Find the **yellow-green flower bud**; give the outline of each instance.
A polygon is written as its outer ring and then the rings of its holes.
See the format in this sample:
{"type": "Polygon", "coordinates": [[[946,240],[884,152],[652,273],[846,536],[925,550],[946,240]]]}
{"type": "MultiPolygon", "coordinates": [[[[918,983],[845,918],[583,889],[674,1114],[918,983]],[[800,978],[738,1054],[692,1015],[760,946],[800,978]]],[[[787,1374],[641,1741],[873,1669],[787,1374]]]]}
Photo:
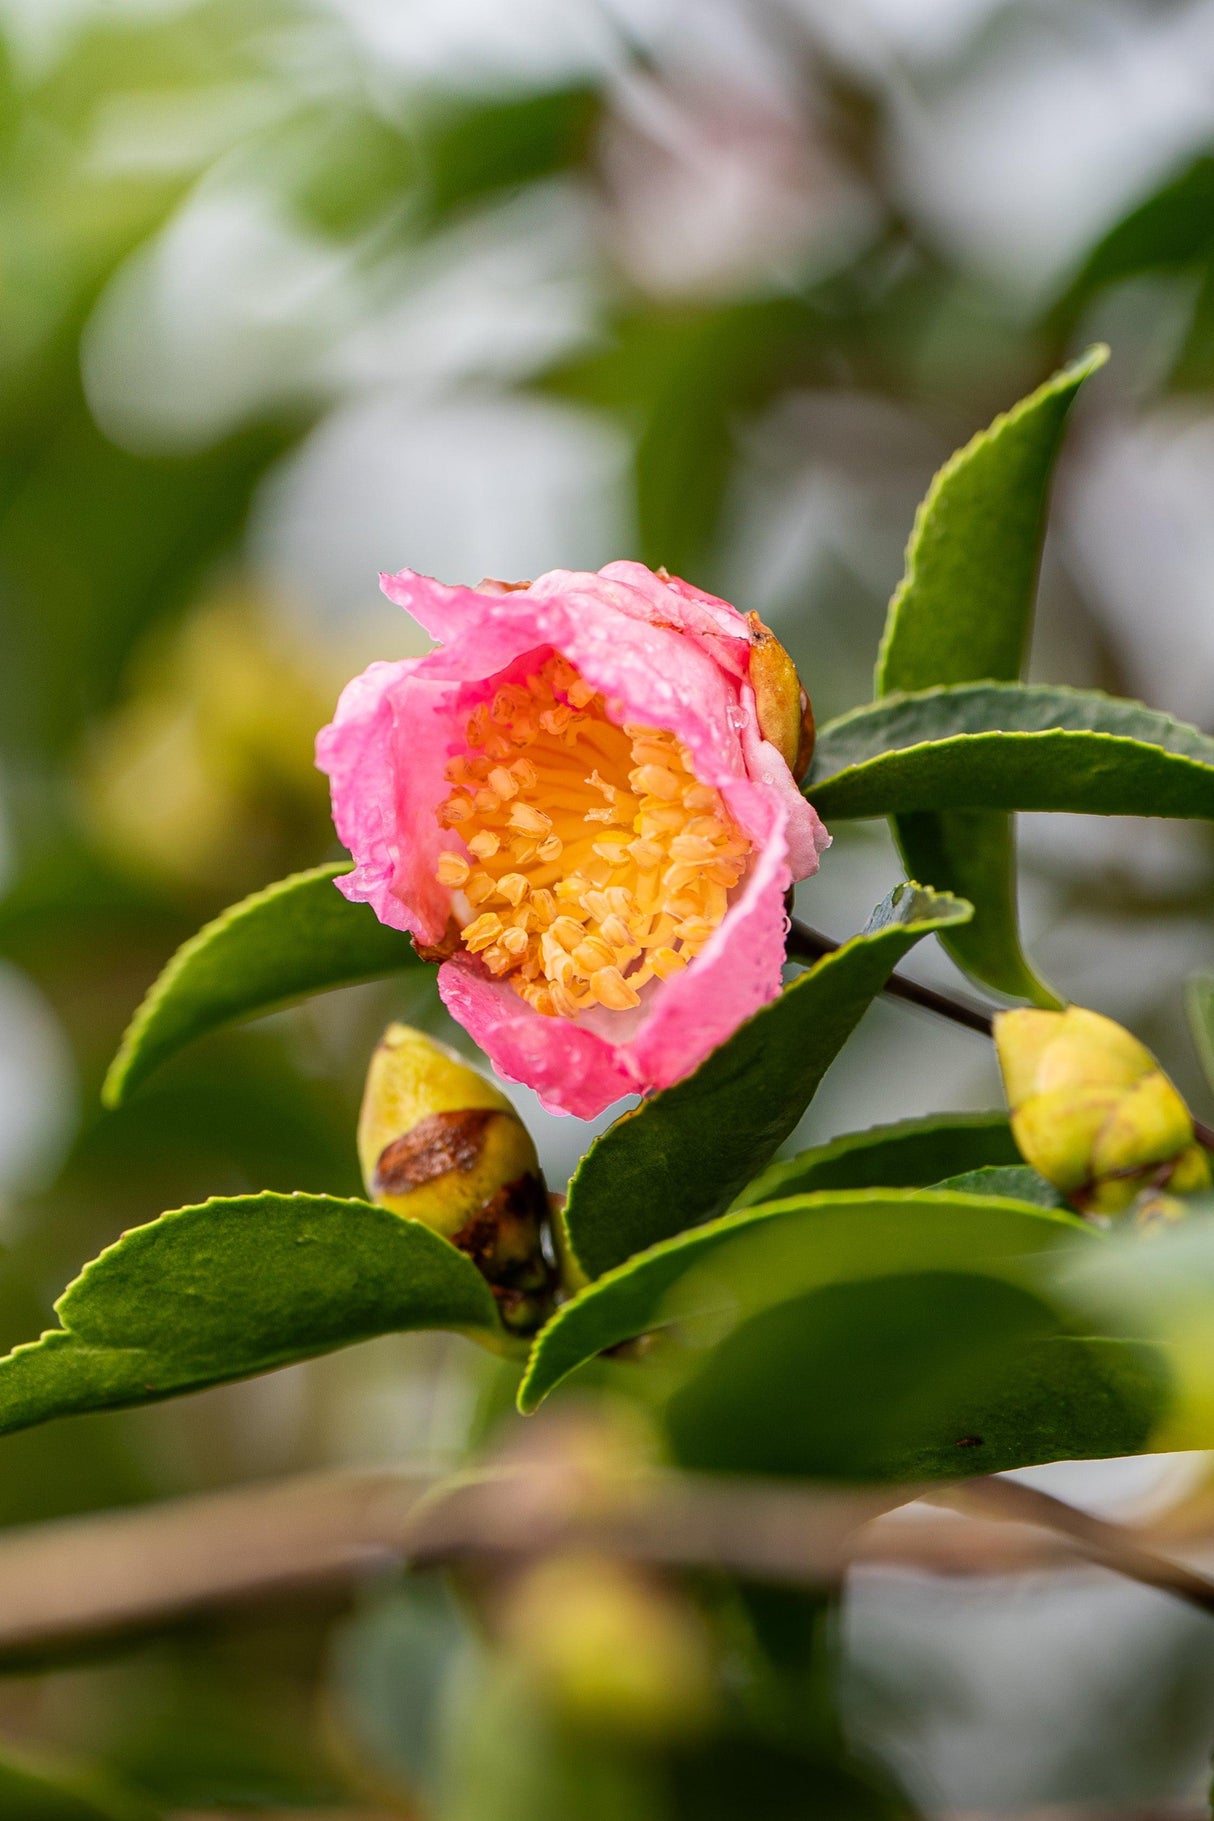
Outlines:
{"type": "Polygon", "coordinates": [[[778,750],[798,783],[806,776],[813,753],[815,730],[811,705],[790,655],[755,612],[746,615],[752,638],[748,674],[755,696],[757,718],[763,738],[778,750]]]}
{"type": "Polygon", "coordinates": [[[368,1197],[391,1211],[429,1226],[468,1254],[489,1282],[508,1327],[532,1329],[549,1311],[555,1275],[552,1263],[549,1202],[534,1143],[505,1094],[451,1051],[416,1029],[393,1023],[386,1031],[369,1067],[358,1127],[359,1156],[368,1197]]]}
{"type": "Polygon", "coordinates": [[[1210,1169],[1205,1152],[1194,1142],[1193,1120],[1181,1096],[1146,1047],[1114,1021],[1078,1006],[1060,1012],[1031,1009],[1009,1011],[994,1018],[994,1034],[1016,1141],[1026,1161],[1065,1194],[1080,1211],[1113,1215],[1130,1207],[1144,1190],[1190,1194],[1210,1187],[1210,1169]]]}
{"type": "Polygon", "coordinates": [[[708,1626],[686,1595],[648,1570],[611,1557],[561,1553],[526,1569],[510,1592],[504,1616],[504,1640],[536,1691],[569,1722],[603,1733],[661,1741],[697,1733],[712,1721],[717,1703],[715,1654],[708,1626]]]}

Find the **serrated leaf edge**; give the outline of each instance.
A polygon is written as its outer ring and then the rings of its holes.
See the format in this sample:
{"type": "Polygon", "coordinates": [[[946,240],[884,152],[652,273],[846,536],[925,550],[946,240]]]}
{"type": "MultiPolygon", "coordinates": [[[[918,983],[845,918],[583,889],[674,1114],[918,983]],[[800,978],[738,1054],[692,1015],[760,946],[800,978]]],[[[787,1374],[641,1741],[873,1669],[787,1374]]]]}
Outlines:
{"type": "Polygon", "coordinates": [[[140,1050],[142,1039],[160,1005],[198,953],[239,920],[289,890],[327,877],[333,881],[349,871],[349,859],[298,871],[261,888],[223,910],[177,948],[148,989],[126,1027],[118,1049],[107,1070],[101,1090],[101,1103],[112,1111],[124,1103],[128,1075],[140,1050]]]}
{"type": "Polygon", "coordinates": [[[543,1342],[572,1311],[615,1282],[623,1280],[653,1256],[665,1256],[704,1242],[705,1238],[726,1236],[788,1213],[829,1205],[861,1205],[876,1199],[913,1204],[927,1199],[980,1212],[1004,1210],[1025,1214],[1099,1239],[1104,1234],[1083,1218],[1064,1209],[1054,1209],[1008,1197],[975,1195],[951,1190],[936,1190],[929,1185],[917,1188],[824,1190],[757,1204],[725,1214],[638,1251],[622,1264],[610,1268],[561,1305],[531,1342],[531,1352],[517,1394],[517,1407],[523,1415],[531,1414],[567,1374],[563,1373],[534,1401],[529,1395],[543,1342]]]}
{"type": "MultiPolygon", "coordinates": [[[[1203,773],[1214,771],[1214,757],[1209,761],[1133,735],[1094,728],[1053,726],[1029,730],[980,728],[910,742],[905,745],[888,747],[822,776],[812,776],[801,789],[811,803],[815,792],[890,758],[924,750],[957,746],[977,740],[1011,740],[1029,742],[1058,738],[1105,742],[1115,746],[1149,750],[1203,773]]],[[[1035,697],[1064,696],[1083,701],[1104,701],[1135,709],[1213,749],[1214,739],[1195,725],[1132,699],[1060,685],[1023,685],[988,679],[957,685],[942,685],[916,692],[894,692],[838,716],[821,730],[819,743],[823,745],[831,732],[902,703],[925,701],[934,697],[956,697],[975,690],[997,690],[1035,697]]]]}
{"type": "Polygon", "coordinates": [[[1075,391],[1108,361],[1111,351],[1106,343],[1096,343],[976,433],[944,463],[934,476],[917,509],[904,552],[904,572],[890,600],[874,671],[874,698],[881,699],[886,695],[883,679],[902,604],[918,581],[918,557],[927,525],[941,497],[954,475],[986,445],[997,441],[999,437],[1050,398],[1068,390],[1075,391]]]}
{"type": "MultiPolygon", "coordinates": [[[[894,888],[871,913],[874,919],[886,905],[894,907],[901,901],[901,895],[912,891],[925,897],[930,903],[949,906],[947,912],[938,916],[923,912],[905,921],[894,919],[877,925],[873,922],[812,964],[782,990],[781,997],[836,963],[859,943],[872,941],[895,929],[911,932],[931,933],[937,929],[967,922],[973,916],[973,907],[965,900],[948,893],[942,894],[911,881],[904,881],[894,888]]],[[[583,1153],[569,1180],[565,1204],[566,1211],[584,1167],[600,1142],[637,1117],[666,1094],[685,1088],[694,1078],[694,1073],[640,1103],[616,1119],[583,1153]]],[[[751,1016],[758,1017],[779,1001],[774,998],[751,1016]]],[[[718,1052],[712,1051],[705,1062],[718,1052]]]]}
{"type": "MultiPolygon", "coordinates": [[[[131,1239],[213,1207],[253,1206],[264,1203],[268,1197],[314,1207],[342,1207],[381,1216],[390,1212],[358,1197],[326,1195],[300,1191],[262,1191],[238,1195],[214,1195],[203,1201],[166,1210],[149,1221],[127,1229],[96,1254],[62,1290],[51,1306],[61,1325],[44,1330],[37,1338],[20,1343],[0,1357],[0,1366],[47,1343],[71,1341],[94,1352],[110,1354],[137,1353],[145,1350],[140,1347],[123,1347],[105,1343],[101,1345],[83,1338],[65,1317],[65,1308],[73,1294],[84,1287],[100,1266],[131,1239]]],[[[483,1286],[496,1321],[483,1327],[452,1332],[506,1334],[497,1320],[491,1291],[468,1257],[443,1236],[424,1223],[405,1216],[390,1214],[391,1219],[428,1234],[477,1276],[483,1286]]]]}

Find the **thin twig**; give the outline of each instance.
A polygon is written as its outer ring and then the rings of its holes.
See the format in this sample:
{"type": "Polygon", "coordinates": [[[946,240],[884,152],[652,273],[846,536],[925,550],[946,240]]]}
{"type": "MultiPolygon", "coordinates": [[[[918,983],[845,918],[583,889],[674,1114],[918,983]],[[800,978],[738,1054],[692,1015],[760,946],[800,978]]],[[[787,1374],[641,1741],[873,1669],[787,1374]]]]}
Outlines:
{"type": "Polygon", "coordinates": [[[1127,1578],[1165,1592],[1214,1617],[1214,1581],[1195,1570],[1164,1557],[1145,1547],[1131,1529],[1087,1512],[1026,1483],[1002,1476],[990,1476],[965,1483],[949,1500],[964,1509],[1049,1529],[1069,1539],[1088,1559],[1127,1578]]]}
{"type": "MultiPolygon", "coordinates": [[[[974,1002],[934,990],[895,972],[889,975],[882,990],[887,994],[926,1009],[988,1037],[992,1035],[992,1013],[974,1002]]],[[[813,962],[838,949],[841,945],[794,918],[791,922],[786,951],[791,959],[813,962]]]]}
{"type": "Polygon", "coordinates": [[[0,1668],[57,1660],[83,1646],[155,1630],[194,1613],[289,1595],[342,1592],[389,1568],[464,1560],[523,1561],[569,1546],[671,1567],[708,1567],[780,1585],[837,1585],[852,1568],[881,1566],[949,1576],[1002,1575],[1099,1565],[1214,1614],[1214,1581],[1155,1552],[1146,1534],[1098,1519],[1010,1479],[976,1480],[931,1497],[959,1508],[941,1513],[924,1504],[887,1516],[922,1494],[916,1486],[837,1489],[649,1470],[592,1496],[568,1457],[540,1452],[441,1481],[427,1475],[365,1471],[305,1476],[128,1511],[47,1523],[0,1539],[0,1668]]]}
{"type": "MultiPolygon", "coordinates": [[[[969,999],[925,986],[894,971],[888,977],[882,990],[887,995],[930,1011],[954,1023],[988,1037],[993,1034],[993,1012],[969,999]]],[[[786,945],[789,958],[812,963],[835,951],[841,945],[793,917],[786,945]]],[[[1214,1128],[1194,1118],[1193,1123],[1195,1137],[1207,1150],[1214,1151],[1214,1128]]]]}

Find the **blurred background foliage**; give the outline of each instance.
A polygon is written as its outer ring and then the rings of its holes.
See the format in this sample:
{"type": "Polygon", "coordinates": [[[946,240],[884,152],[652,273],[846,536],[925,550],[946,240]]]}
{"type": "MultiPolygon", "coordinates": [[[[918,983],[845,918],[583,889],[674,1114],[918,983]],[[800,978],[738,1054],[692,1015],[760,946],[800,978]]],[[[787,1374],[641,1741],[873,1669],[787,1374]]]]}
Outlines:
{"type": "MultiPolygon", "coordinates": [[[[1214,6],[1207,0],[853,0],[39,0],[2,0],[0,26],[0,1341],[32,1338],[66,1278],[126,1226],[215,1191],[357,1188],[353,1125],[366,1057],[389,1014],[446,1029],[429,986],[358,988],[197,1046],[121,1114],[99,1114],[97,1084],[134,1003],[175,944],[236,895],[336,852],[310,745],[344,678],[370,658],[420,650],[418,633],[375,593],[375,569],[406,565],[461,581],[641,556],[762,613],[791,647],[822,717],[861,701],[916,500],[944,456],[1090,338],[1110,339],[1116,361],[1082,400],[1060,478],[1044,571],[1034,676],[1115,689],[1209,726],[1214,655],[1214,6]]],[[[0,1737],[104,1764],[145,1797],[174,1806],[403,1801],[430,1788],[419,1714],[453,1662],[495,1725],[518,1728],[519,1690],[498,1684],[442,1602],[387,1587],[352,1616],[323,1603],[181,1628],[117,1659],[0,1680],[0,1737]]],[[[857,1586],[851,1623],[857,1733],[882,1729],[914,1789],[949,1805],[1185,1795],[1199,1785],[1214,1705],[1214,1655],[1187,1618],[1134,1589],[1023,1598],[1013,1610],[871,1577],[857,1586]]],[[[317,1465],[456,1458],[505,1401],[485,1360],[458,1340],[411,1336],[149,1411],[77,1421],[4,1442],[0,1521],[16,1523],[317,1465]]],[[[1066,992],[1133,1025],[1203,1108],[1179,1013],[1181,978],[1208,955],[1214,849],[1188,826],[1026,818],[1024,910],[1034,954],[1066,992]]],[[[920,1111],[998,1104],[993,1063],[978,1043],[878,1005],[819,1096],[801,1139],[920,1111]]],[[[808,918],[837,936],[854,929],[899,871],[884,831],[864,826],[841,839],[801,901],[808,918]]],[[[518,1092],[558,1186],[587,1139],[518,1092]]],[[[480,1787],[470,1760],[452,1814],[533,1814],[534,1797],[480,1787]]],[[[1112,1498],[1141,1487],[1105,1470],[1112,1498]]]]}

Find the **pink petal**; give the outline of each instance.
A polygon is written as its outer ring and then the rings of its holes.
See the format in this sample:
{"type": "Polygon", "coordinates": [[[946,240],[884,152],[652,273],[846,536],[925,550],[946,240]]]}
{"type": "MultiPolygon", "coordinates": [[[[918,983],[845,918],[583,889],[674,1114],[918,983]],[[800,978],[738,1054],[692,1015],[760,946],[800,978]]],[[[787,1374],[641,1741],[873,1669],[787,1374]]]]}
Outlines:
{"type": "Polygon", "coordinates": [[[630,1075],[617,1048],[581,1024],[565,1018],[542,1016],[504,983],[493,979],[468,957],[457,956],[443,964],[439,972],[439,994],[457,1021],[466,1029],[505,1079],[532,1087],[547,1111],[590,1119],[617,1100],[645,1085],[630,1075]]]}
{"type": "Polygon", "coordinates": [[[701,779],[710,785],[746,775],[738,733],[742,723],[737,681],[697,639],[690,638],[674,623],[658,624],[646,614],[627,612],[610,596],[628,594],[623,584],[605,584],[597,575],[555,571],[525,591],[496,596],[446,587],[406,572],[384,580],[385,591],[419,617],[429,630],[445,626],[444,644],[419,662],[419,672],[433,679],[471,681],[496,676],[526,654],[551,649],[561,651],[607,699],[609,714],[618,721],[636,721],[670,730],[689,748],[701,779]]]}
{"type": "Polygon", "coordinates": [[[660,578],[640,563],[621,561],[606,565],[599,576],[625,585],[646,616],[656,624],[677,625],[683,632],[696,638],[718,662],[740,678],[747,673],[751,636],[745,616],[729,603],[699,590],[677,577],[660,578]]]}
{"type": "Polygon", "coordinates": [[[356,861],[354,870],[337,881],[338,888],[352,901],[370,903],[381,921],[433,944],[443,936],[450,911],[450,894],[434,878],[439,852],[450,842],[435,820],[434,809],[448,790],[442,772],[452,731],[451,692],[426,683],[418,674],[424,660],[412,659],[393,663],[375,662],[343,690],[333,721],[317,736],[316,761],[330,779],[335,827],[356,861]]]}
{"type": "Polygon", "coordinates": [[[660,1089],[687,1076],[745,1020],[778,995],[781,985],[788,921],[783,902],[791,879],[784,851],[784,816],[778,812],[769,839],[757,855],[741,893],[699,955],[683,970],[664,983],[631,1046],[633,1067],[642,1078],[660,1089]]]}
{"type": "Polygon", "coordinates": [[[742,738],[748,776],[766,786],[773,798],[783,806],[787,819],[786,837],[792,880],[798,882],[817,873],[820,855],[831,843],[831,838],[814,809],[798,788],[782,755],[760,735],[753,692],[747,683],[741,693],[745,717],[742,738]]]}
{"type": "Polygon", "coordinates": [[[644,989],[642,1006],[629,1014],[596,1009],[574,1020],[544,1017],[472,957],[458,955],[440,969],[441,996],[506,1078],[531,1084],[548,1108],[590,1118],[625,1094],[682,1080],[745,1019],[779,993],[786,927],[784,900],[789,883],[812,873],[829,838],[775,749],[762,739],[747,674],[751,637],[744,617],[727,603],[633,563],[615,563],[598,574],[553,570],[522,590],[453,588],[407,571],[380,579],[385,590],[443,643],[422,659],[373,666],[344,691],[334,721],[318,738],[318,762],[332,780],[335,822],[356,860],[353,872],[338,883],[349,898],[369,900],[382,920],[435,943],[446,929],[451,896],[433,877],[440,851],[460,844],[454,832],[439,830],[434,811],[447,793],[445,759],[461,745],[467,713],[505,678],[528,675],[551,649],[561,652],[604,696],[612,719],[668,729],[688,748],[699,779],[716,788],[755,849],[749,873],[718,929],[686,970],[644,989]]]}

